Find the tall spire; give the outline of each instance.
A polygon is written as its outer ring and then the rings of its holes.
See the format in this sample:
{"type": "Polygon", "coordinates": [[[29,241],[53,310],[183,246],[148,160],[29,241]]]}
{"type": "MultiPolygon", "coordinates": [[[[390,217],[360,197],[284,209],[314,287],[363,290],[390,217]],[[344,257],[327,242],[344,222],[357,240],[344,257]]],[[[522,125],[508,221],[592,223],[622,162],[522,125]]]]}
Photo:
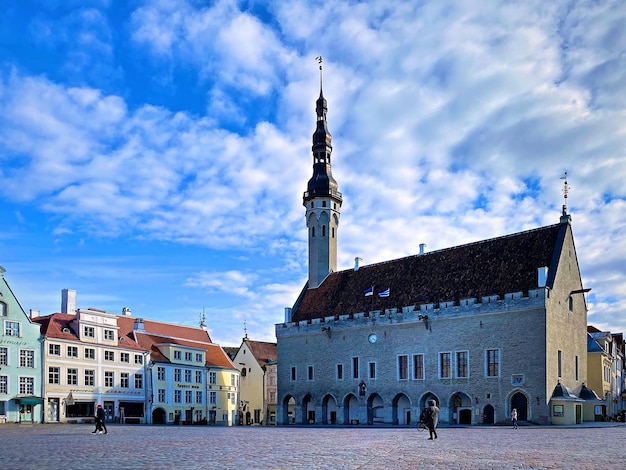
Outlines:
{"type": "Polygon", "coordinates": [[[306,220],[309,231],[309,273],[308,288],[315,288],[319,286],[329,273],[337,270],[337,231],[342,201],[342,196],[338,189],[338,185],[332,175],[331,165],[332,137],[327,127],[326,117],[328,108],[326,100],[323,95],[322,82],[322,56],[316,58],[319,65],[320,81],[320,95],[316,102],[316,129],[312,137],[313,173],[303,197],[303,203],[306,209],[306,220]]]}
{"type": "Polygon", "coordinates": [[[570,190],[570,186],[568,182],[567,170],[564,171],[564,176],[561,177],[562,180],[564,180],[562,191],[563,192],[564,202],[562,206],[562,214],[560,220],[563,223],[568,223],[571,221],[571,217],[567,212],[567,203],[568,195],[570,190]]]}

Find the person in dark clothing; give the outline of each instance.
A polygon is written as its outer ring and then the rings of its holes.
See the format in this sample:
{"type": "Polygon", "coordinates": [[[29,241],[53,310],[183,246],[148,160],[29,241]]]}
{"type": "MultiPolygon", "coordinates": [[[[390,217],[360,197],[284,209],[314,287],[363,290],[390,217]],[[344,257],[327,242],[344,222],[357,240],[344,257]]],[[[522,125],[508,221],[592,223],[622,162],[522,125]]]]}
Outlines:
{"type": "Polygon", "coordinates": [[[92,433],[102,433],[107,434],[108,432],[105,423],[105,412],[101,404],[98,404],[95,420],[96,428],[92,433]]]}
{"type": "Polygon", "coordinates": [[[439,409],[436,405],[436,403],[433,399],[429,401],[429,406],[426,410],[425,423],[428,428],[430,437],[429,436],[429,440],[437,439],[437,434],[436,430],[438,423],[439,409]]]}

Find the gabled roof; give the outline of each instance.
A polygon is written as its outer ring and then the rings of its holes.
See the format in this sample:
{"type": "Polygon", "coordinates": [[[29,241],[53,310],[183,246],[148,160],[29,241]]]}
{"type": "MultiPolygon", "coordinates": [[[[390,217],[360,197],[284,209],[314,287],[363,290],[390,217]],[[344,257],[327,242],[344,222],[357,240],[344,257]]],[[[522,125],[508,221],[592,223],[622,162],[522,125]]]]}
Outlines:
{"type": "Polygon", "coordinates": [[[198,341],[203,343],[207,342],[211,342],[208,332],[200,327],[187,326],[178,324],[151,320],[129,316],[118,316],[118,324],[121,330],[128,334],[135,329],[135,320],[142,320],[143,326],[143,331],[150,334],[171,338],[179,338],[192,341],[198,341]]]}
{"type": "Polygon", "coordinates": [[[549,267],[547,285],[552,288],[558,258],[569,224],[562,223],[510,235],[376,264],[329,274],[319,287],[309,290],[306,285],[292,309],[292,318],[294,322],[335,315],[340,315],[396,307],[452,301],[468,298],[478,298],[515,292],[525,292],[538,287],[538,268],[549,267]],[[375,291],[373,297],[365,297],[363,290],[373,286],[375,291]],[[389,297],[379,298],[376,293],[390,288],[389,297]]]}
{"type": "Polygon", "coordinates": [[[552,399],[569,400],[574,400],[578,401],[580,399],[570,391],[569,388],[563,385],[559,382],[556,386],[553,392],[551,397],[552,399]]]}
{"type": "Polygon", "coordinates": [[[254,341],[248,339],[244,339],[244,341],[248,346],[251,352],[261,367],[265,365],[269,362],[276,362],[277,358],[277,344],[268,342],[254,341]]]}
{"type": "Polygon", "coordinates": [[[599,352],[601,353],[605,353],[605,352],[604,348],[600,345],[592,335],[592,334],[588,333],[587,342],[587,352],[590,353],[595,353],[599,352]]]}
{"type": "MultiPolygon", "coordinates": [[[[74,331],[71,324],[76,318],[75,314],[54,313],[50,315],[37,317],[32,320],[41,325],[40,330],[43,335],[48,338],[71,341],[80,341],[79,337],[74,331]]],[[[145,350],[130,336],[125,332],[120,329],[118,332],[118,342],[117,347],[126,349],[145,350]]],[[[101,346],[106,346],[99,343],[97,344],[101,346]]]]}
{"type": "Polygon", "coordinates": [[[204,349],[206,361],[205,365],[213,367],[221,367],[235,370],[235,366],[227,355],[219,345],[207,341],[205,342],[191,341],[179,338],[169,338],[156,335],[152,335],[142,331],[134,331],[133,334],[139,344],[151,352],[151,360],[158,362],[170,362],[161,352],[158,346],[166,343],[175,344],[188,347],[204,349]]]}

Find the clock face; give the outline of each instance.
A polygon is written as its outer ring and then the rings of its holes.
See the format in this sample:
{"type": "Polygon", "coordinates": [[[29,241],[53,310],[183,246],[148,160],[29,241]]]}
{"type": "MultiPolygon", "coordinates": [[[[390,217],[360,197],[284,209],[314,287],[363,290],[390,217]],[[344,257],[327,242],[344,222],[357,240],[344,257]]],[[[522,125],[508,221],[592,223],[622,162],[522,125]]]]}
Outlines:
{"type": "Polygon", "coordinates": [[[370,334],[368,338],[369,342],[373,344],[374,343],[377,341],[377,335],[375,334],[370,334]]]}

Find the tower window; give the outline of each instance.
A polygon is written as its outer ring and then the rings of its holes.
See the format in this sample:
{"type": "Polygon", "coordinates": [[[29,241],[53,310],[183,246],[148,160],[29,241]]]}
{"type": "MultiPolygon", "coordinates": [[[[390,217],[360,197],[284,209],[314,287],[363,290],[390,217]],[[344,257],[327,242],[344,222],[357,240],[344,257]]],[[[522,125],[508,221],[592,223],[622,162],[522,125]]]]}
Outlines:
{"type": "Polygon", "coordinates": [[[331,234],[332,238],[335,238],[335,230],[333,226],[331,229],[331,234]]]}
{"type": "Polygon", "coordinates": [[[315,236],[315,227],[312,227],[311,230],[311,235],[313,239],[315,236]]]}
{"type": "Polygon", "coordinates": [[[311,202],[310,207],[313,208],[314,208],[314,202],[311,202]]]}
{"type": "Polygon", "coordinates": [[[322,201],[322,207],[326,207],[326,201],[322,201]]]}
{"type": "Polygon", "coordinates": [[[326,236],[326,229],[325,225],[322,225],[322,237],[326,236]]]}

